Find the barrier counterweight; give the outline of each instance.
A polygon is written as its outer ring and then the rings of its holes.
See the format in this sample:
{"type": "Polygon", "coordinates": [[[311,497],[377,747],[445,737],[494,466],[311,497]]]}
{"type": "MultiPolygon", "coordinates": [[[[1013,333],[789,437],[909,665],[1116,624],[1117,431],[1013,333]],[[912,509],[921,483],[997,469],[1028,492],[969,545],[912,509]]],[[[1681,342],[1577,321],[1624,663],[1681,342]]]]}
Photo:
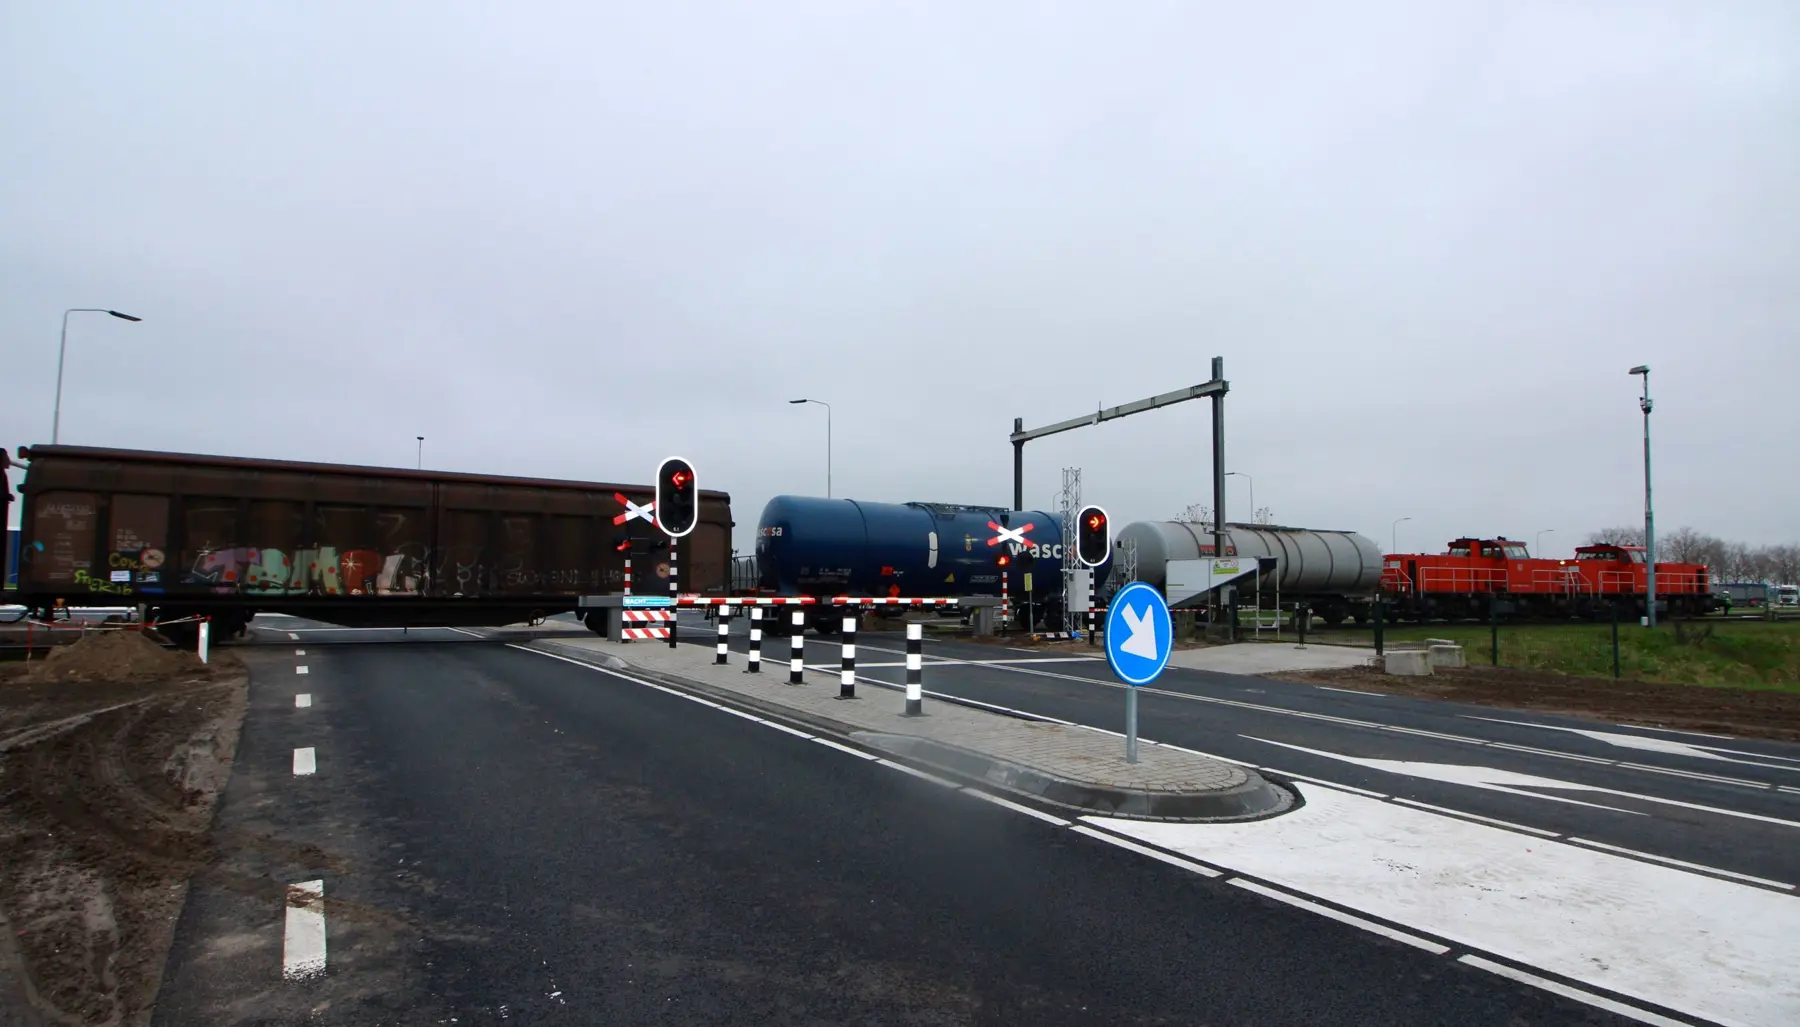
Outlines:
{"type": "Polygon", "coordinates": [[[803,684],[805,612],[801,609],[795,609],[792,613],[792,633],[790,639],[790,672],[789,683],[793,685],[803,684]]]}
{"type": "Polygon", "coordinates": [[[906,661],[905,678],[906,700],[906,714],[912,716],[921,715],[922,708],[922,624],[915,622],[907,624],[906,641],[906,661]]]}
{"type": "Polygon", "coordinates": [[[761,646],[763,611],[761,607],[752,607],[749,612],[750,622],[749,635],[750,639],[747,672],[757,674],[760,670],[760,650],[761,646]]]}
{"type": "Polygon", "coordinates": [[[732,615],[732,607],[728,605],[721,607],[717,623],[717,633],[715,665],[724,665],[728,664],[728,643],[730,623],[732,615]]]}
{"type": "Polygon", "coordinates": [[[854,613],[843,618],[842,625],[843,640],[842,644],[840,678],[840,699],[855,698],[855,672],[856,634],[859,615],[854,613]]]}

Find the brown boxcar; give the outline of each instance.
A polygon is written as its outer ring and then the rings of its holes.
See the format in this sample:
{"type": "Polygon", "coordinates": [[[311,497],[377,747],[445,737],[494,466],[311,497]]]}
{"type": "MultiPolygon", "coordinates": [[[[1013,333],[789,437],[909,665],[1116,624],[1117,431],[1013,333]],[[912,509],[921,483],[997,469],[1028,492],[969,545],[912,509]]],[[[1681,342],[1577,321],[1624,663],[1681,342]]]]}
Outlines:
{"type": "MultiPolygon", "coordinates": [[[[210,614],[218,632],[234,634],[257,612],[285,612],[347,626],[501,625],[575,610],[579,596],[621,591],[626,530],[639,539],[634,566],[636,590],[667,593],[667,538],[639,517],[620,527],[621,495],[642,506],[653,499],[653,486],[602,483],[70,446],[21,447],[24,474],[17,601],[43,611],[60,600],[70,605],[148,605],[155,620],[210,614]]],[[[732,521],[728,493],[702,489],[697,526],[680,541],[679,565],[683,592],[718,592],[728,584],[732,521]]]]}

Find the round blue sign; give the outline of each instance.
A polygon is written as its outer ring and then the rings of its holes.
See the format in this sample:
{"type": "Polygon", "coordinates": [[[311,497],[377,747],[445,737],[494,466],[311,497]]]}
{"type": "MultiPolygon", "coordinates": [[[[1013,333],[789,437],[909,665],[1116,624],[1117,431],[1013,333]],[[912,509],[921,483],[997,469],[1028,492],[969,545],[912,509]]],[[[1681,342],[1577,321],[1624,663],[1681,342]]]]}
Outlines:
{"type": "Polygon", "coordinates": [[[1158,589],[1143,581],[1134,581],[1121,588],[1111,599],[1106,617],[1105,642],[1107,659],[1116,677],[1131,686],[1141,686],[1155,679],[1166,668],[1172,649],[1172,623],[1167,603],[1158,589]]]}

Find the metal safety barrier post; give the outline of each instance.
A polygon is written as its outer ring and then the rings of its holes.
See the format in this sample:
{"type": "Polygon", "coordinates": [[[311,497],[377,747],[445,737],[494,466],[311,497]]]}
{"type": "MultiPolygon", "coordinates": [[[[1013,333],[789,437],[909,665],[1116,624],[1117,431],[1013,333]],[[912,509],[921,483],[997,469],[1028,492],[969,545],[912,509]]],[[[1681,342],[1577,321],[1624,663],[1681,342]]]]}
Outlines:
{"type": "Polygon", "coordinates": [[[750,640],[747,673],[758,673],[760,669],[760,650],[761,646],[763,610],[761,606],[753,606],[750,611],[750,640]]]}
{"type": "Polygon", "coordinates": [[[922,714],[922,623],[912,622],[907,625],[905,685],[906,691],[906,715],[915,716],[922,714]]]}
{"type": "Polygon", "coordinates": [[[717,644],[715,660],[715,665],[726,665],[728,661],[728,640],[732,609],[729,605],[720,606],[720,611],[717,623],[717,644]]]}
{"type": "Polygon", "coordinates": [[[844,617],[842,624],[843,639],[841,651],[840,691],[838,698],[845,699],[855,698],[855,643],[859,610],[844,617]]]}
{"type": "Polygon", "coordinates": [[[790,642],[790,672],[789,683],[793,685],[803,684],[805,612],[797,607],[791,616],[792,632],[790,642]]]}

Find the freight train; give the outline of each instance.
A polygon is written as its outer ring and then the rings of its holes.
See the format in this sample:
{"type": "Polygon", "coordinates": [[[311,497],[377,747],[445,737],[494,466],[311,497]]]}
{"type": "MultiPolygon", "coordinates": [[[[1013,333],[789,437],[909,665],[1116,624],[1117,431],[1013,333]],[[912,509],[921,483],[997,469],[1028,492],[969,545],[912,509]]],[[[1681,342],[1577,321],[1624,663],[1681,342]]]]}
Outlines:
{"type": "MultiPolygon", "coordinates": [[[[888,503],[782,495],[770,499],[759,520],[754,563],[755,589],[756,594],[789,596],[926,597],[1000,596],[1004,572],[1015,624],[1030,623],[1041,629],[1059,629],[1062,621],[1064,544],[1059,516],[1048,512],[922,502],[888,503]]],[[[808,625],[823,634],[836,630],[841,617],[829,608],[809,610],[808,625]]],[[[1094,570],[1103,577],[1110,569],[1110,561],[1094,570]]]]}
{"type": "MultiPolygon", "coordinates": [[[[667,539],[641,518],[626,519],[625,499],[642,507],[654,497],[650,486],[54,445],[19,449],[24,464],[18,589],[7,597],[42,617],[56,605],[146,605],[150,619],[163,622],[210,616],[215,633],[236,634],[259,612],[284,612],[346,626],[500,626],[577,610],[581,595],[621,591],[626,551],[639,553],[638,581],[667,583],[667,539]]],[[[722,594],[728,582],[732,520],[728,493],[701,490],[696,528],[679,542],[680,583],[685,592],[722,594]]],[[[191,645],[197,632],[189,620],[176,641],[191,645]]]]}
{"type": "MultiPolygon", "coordinates": [[[[1356,532],[1228,522],[1225,526],[1225,556],[1248,561],[1266,557],[1275,559],[1275,571],[1241,585],[1242,590],[1254,590],[1265,606],[1305,604],[1317,618],[1332,626],[1350,618],[1360,623],[1370,618],[1383,567],[1382,554],[1372,541],[1356,532]]],[[[1148,521],[1128,523],[1116,536],[1115,553],[1125,546],[1136,546],[1136,578],[1164,590],[1169,562],[1202,559],[1216,555],[1211,525],[1176,521],[1148,521]]],[[[1123,587],[1124,581],[1111,581],[1110,588],[1123,587]]]]}
{"type": "MultiPolygon", "coordinates": [[[[1380,586],[1394,620],[1457,619],[1488,616],[1491,603],[1494,615],[1506,617],[1600,619],[1616,612],[1634,618],[1646,613],[1648,566],[1644,547],[1600,544],[1577,547],[1574,560],[1532,558],[1522,542],[1507,539],[1464,537],[1452,541],[1444,554],[1392,554],[1386,557],[1380,586]]],[[[1654,568],[1657,610],[1679,616],[1700,616],[1720,605],[1706,564],[1658,562],[1654,568]]]]}

